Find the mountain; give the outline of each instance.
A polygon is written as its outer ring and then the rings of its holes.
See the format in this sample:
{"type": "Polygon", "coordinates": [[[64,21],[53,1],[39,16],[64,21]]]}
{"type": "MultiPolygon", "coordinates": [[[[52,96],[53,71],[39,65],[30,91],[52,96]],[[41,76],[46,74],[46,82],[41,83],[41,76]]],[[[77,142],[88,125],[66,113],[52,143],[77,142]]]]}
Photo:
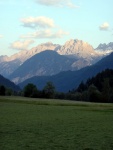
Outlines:
{"type": "Polygon", "coordinates": [[[0,85],[4,85],[5,87],[10,88],[15,91],[20,91],[20,87],[16,85],[12,82],[9,80],[5,78],[1,75],[0,76],[0,85]]]}
{"type": "Polygon", "coordinates": [[[113,42],[111,42],[107,44],[106,43],[102,44],[98,44],[100,45],[95,49],[104,50],[102,51],[109,50],[113,50],[113,42]]]}
{"type": "MultiPolygon", "coordinates": [[[[46,51],[44,50],[49,50],[54,51],[60,54],[61,55],[65,55],[70,58],[74,58],[78,61],[74,63],[71,70],[75,70],[80,69],[84,67],[89,66],[95,63],[101,59],[101,58],[107,56],[105,55],[109,55],[106,53],[101,51],[101,52],[98,50],[94,50],[94,48],[89,44],[81,40],[74,40],[72,39],[68,41],[63,45],[54,44],[50,42],[41,44],[29,50],[23,50],[9,57],[7,56],[0,56],[0,74],[1,74],[6,77],[8,77],[18,68],[27,60],[33,56],[40,53],[41,52],[46,51]]],[[[112,44],[112,43],[108,45],[111,46],[112,44]]],[[[62,69],[61,71],[63,71],[62,69]]],[[[43,73],[42,75],[44,75],[43,73]]]]}
{"type": "Polygon", "coordinates": [[[52,42],[47,42],[49,43],[44,43],[37,46],[29,50],[25,50],[21,51],[20,52],[13,55],[8,58],[7,61],[11,61],[19,59],[17,60],[19,60],[23,63],[24,62],[28,59],[36,54],[49,49],[50,50],[54,50],[60,47],[60,45],[51,43],[52,42]]]}
{"type": "Polygon", "coordinates": [[[96,53],[92,46],[85,42],[84,42],[81,40],[75,39],[77,40],[70,39],[72,40],[67,41],[64,45],[65,46],[60,47],[57,51],[58,53],[62,55],[73,56],[73,57],[85,59],[90,61],[91,62],[98,57],[98,53],[96,53]]]}
{"type": "Polygon", "coordinates": [[[0,73],[6,77],[10,76],[8,75],[12,73],[20,66],[21,62],[20,60],[15,60],[11,61],[7,62],[8,61],[4,62],[1,62],[0,65],[0,73]]]}
{"type": "Polygon", "coordinates": [[[98,44],[100,45],[95,49],[96,52],[102,55],[107,55],[111,53],[112,51],[113,53],[113,42],[111,42],[107,44],[106,43],[102,44],[98,44]]]}
{"type": "Polygon", "coordinates": [[[41,44],[35,47],[30,50],[26,50],[20,51],[20,52],[13,55],[9,57],[7,56],[0,56],[0,74],[1,74],[6,77],[7,77],[12,73],[20,66],[28,59],[36,54],[46,50],[48,49],[53,51],[54,49],[58,50],[56,49],[60,47],[61,46],[57,44],[53,44],[49,42],[47,43],[41,44]]]}
{"type": "Polygon", "coordinates": [[[1,56],[0,57],[0,63],[6,61],[7,61],[8,57],[9,56],[3,55],[1,56]]]}
{"type": "Polygon", "coordinates": [[[87,66],[93,65],[94,61],[97,61],[98,55],[94,50],[92,46],[87,43],[80,40],[70,40],[65,43],[64,46],[60,46],[56,48],[55,49],[54,51],[50,51],[48,56],[47,52],[46,54],[45,52],[34,57],[31,57],[28,61],[24,63],[16,70],[11,74],[9,78],[13,81],[13,82],[18,83],[22,82],[27,79],[34,76],[41,76],[54,75],[60,72],[69,70],[74,71],[74,70],[78,70],[87,66]],[[58,54],[57,53],[57,57],[54,56],[55,52],[59,53],[60,54],[58,58],[58,54]],[[60,58],[64,58],[64,54],[66,59],[66,60],[60,58]],[[53,64],[51,64],[51,60],[53,60],[53,64]],[[30,66],[34,66],[35,67],[30,67],[30,66]],[[71,64],[70,62],[69,60],[71,60],[71,64]],[[50,54],[51,56],[51,57],[49,56],[50,54]],[[47,63],[48,65],[48,66],[46,65],[47,63]],[[68,57],[68,61],[67,59],[68,57]],[[36,65],[37,63],[37,67],[36,65]],[[27,72],[26,70],[27,68],[27,72]]]}
{"type": "Polygon", "coordinates": [[[17,53],[9,57],[7,56],[0,56],[0,63],[2,59],[2,63],[4,61],[10,62],[9,61],[17,60],[17,59],[21,61],[22,63],[28,59],[36,54],[46,50],[50,50],[57,51],[60,55],[64,55],[71,56],[79,58],[90,59],[97,57],[98,57],[98,55],[95,51],[91,45],[81,40],[75,39],[77,40],[72,39],[68,41],[62,46],[57,44],[54,44],[50,42],[41,44],[29,50],[24,50],[17,53]]]}
{"type": "Polygon", "coordinates": [[[22,64],[19,68],[12,73],[9,78],[14,82],[17,83],[21,82],[31,77],[36,76],[49,75],[53,75],[58,73],[62,71],[72,70],[73,66],[73,62],[74,64],[76,60],[75,58],[69,58],[65,56],[61,55],[60,56],[57,52],[49,50],[45,50],[47,51],[40,52],[40,53],[33,56],[22,64]]]}
{"type": "Polygon", "coordinates": [[[93,77],[94,76],[98,73],[108,68],[111,69],[113,69],[113,53],[111,53],[111,54],[105,57],[101,60],[95,64],[91,66],[87,67],[84,68],[77,71],[70,71],[62,72],[58,74],[53,76],[35,77],[29,79],[19,84],[19,85],[22,89],[26,84],[31,83],[35,84],[39,89],[41,89],[45,86],[46,82],[51,81],[55,86],[57,91],[64,92],[66,92],[73,89],[74,88],[75,88],[79,85],[81,81],[86,81],[89,77],[93,77]]]}

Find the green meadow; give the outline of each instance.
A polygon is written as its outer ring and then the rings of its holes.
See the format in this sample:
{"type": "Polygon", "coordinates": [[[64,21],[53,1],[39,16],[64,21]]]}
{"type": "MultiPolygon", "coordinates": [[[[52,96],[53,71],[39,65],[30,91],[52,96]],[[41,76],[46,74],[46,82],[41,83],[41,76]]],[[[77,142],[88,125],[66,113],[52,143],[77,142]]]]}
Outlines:
{"type": "Polygon", "coordinates": [[[69,101],[53,100],[35,99],[19,97],[0,97],[0,150],[113,150],[113,104],[103,104],[89,103],[69,101]]]}

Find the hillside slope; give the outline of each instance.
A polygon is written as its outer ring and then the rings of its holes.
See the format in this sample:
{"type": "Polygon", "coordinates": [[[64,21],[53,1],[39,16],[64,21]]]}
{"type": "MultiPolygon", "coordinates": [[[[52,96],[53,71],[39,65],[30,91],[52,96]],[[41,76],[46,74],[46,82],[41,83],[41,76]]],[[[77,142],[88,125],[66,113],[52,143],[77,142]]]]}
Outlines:
{"type": "Polygon", "coordinates": [[[35,84],[40,89],[42,89],[45,85],[47,81],[52,81],[55,86],[57,91],[64,92],[66,92],[73,89],[74,88],[75,88],[79,85],[81,81],[85,81],[90,77],[94,76],[98,73],[106,69],[106,68],[113,69],[113,53],[112,53],[108,56],[107,56],[94,65],[93,65],[89,67],[87,67],[77,71],[70,71],[62,72],[58,74],[53,76],[35,77],[29,79],[19,84],[19,86],[23,88],[26,84],[31,83],[35,84]]]}
{"type": "Polygon", "coordinates": [[[24,50],[20,51],[17,53],[13,55],[8,57],[9,56],[0,56],[0,74],[1,74],[6,77],[7,77],[11,74],[21,65],[28,59],[36,54],[37,54],[44,51],[48,49],[52,51],[60,47],[60,45],[54,44],[50,42],[42,44],[41,44],[29,50],[24,50]]]}
{"type": "Polygon", "coordinates": [[[16,85],[12,82],[9,80],[5,78],[1,75],[0,76],[0,85],[2,85],[6,87],[6,88],[10,88],[15,91],[20,91],[20,87],[16,85]]]}
{"type": "Polygon", "coordinates": [[[45,51],[35,55],[26,61],[15,71],[11,74],[9,78],[16,83],[22,82],[23,81],[31,77],[36,76],[40,76],[45,75],[45,76],[49,75],[53,75],[58,73],[62,71],[72,70],[70,69],[72,69],[72,65],[75,61],[75,59],[73,58],[69,58],[65,56],[59,55],[57,52],[49,50],[47,50],[45,51]]]}

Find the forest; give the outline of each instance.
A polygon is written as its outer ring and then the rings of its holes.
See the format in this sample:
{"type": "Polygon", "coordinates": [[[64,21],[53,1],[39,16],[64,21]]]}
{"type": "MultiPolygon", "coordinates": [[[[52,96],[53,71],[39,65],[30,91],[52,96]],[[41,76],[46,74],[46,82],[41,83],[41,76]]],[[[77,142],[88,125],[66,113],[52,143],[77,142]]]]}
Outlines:
{"type": "Polygon", "coordinates": [[[40,98],[57,99],[63,99],[79,101],[96,102],[113,103],[113,70],[111,69],[107,69],[99,73],[94,77],[87,79],[87,81],[85,82],[82,81],[79,86],[75,89],[73,89],[66,93],[61,92],[57,92],[55,88],[55,87],[52,82],[47,82],[43,89],[41,90],[38,89],[35,84],[30,83],[25,86],[21,91],[17,92],[13,91],[13,90],[6,87],[2,85],[0,87],[0,95],[4,96],[7,95],[17,95],[27,97],[36,98],[40,98]]]}

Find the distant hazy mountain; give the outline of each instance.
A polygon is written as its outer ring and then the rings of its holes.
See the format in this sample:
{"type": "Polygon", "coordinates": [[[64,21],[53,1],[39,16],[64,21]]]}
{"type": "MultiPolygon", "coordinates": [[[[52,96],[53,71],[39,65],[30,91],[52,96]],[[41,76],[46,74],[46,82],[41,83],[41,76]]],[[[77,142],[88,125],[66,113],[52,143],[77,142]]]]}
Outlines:
{"type": "Polygon", "coordinates": [[[57,91],[66,92],[73,89],[74,88],[75,88],[79,85],[81,81],[85,81],[90,77],[95,76],[95,75],[103,70],[107,69],[105,68],[113,69],[113,53],[112,53],[108,56],[107,56],[95,64],[91,66],[87,67],[77,71],[70,71],[62,72],[56,75],[52,76],[38,77],[34,77],[27,80],[19,84],[21,88],[22,87],[23,88],[26,84],[31,83],[35,84],[40,89],[44,87],[47,81],[52,81],[55,86],[57,90],[57,91]]]}
{"type": "Polygon", "coordinates": [[[108,50],[113,50],[113,42],[111,42],[107,44],[106,43],[102,44],[98,44],[100,45],[95,49],[105,50],[103,51],[108,50]]]}
{"type": "Polygon", "coordinates": [[[31,77],[36,76],[40,76],[44,75],[44,76],[57,74],[58,73],[62,71],[72,70],[73,66],[72,66],[76,59],[72,58],[69,58],[65,56],[59,55],[57,52],[49,50],[45,50],[47,51],[44,51],[40,53],[35,55],[26,61],[16,70],[11,74],[9,78],[14,82],[17,83],[21,82],[31,77]]]}
{"type": "Polygon", "coordinates": [[[12,82],[9,80],[5,78],[1,75],[0,76],[0,85],[4,85],[5,87],[10,88],[15,91],[20,91],[20,87],[16,85],[12,82]]]}
{"type": "Polygon", "coordinates": [[[100,45],[95,49],[97,53],[100,53],[102,55],[106,55],[107,53],[107,55],[111,53],[112,51],[113,53],[113,42],[111,42],[107,44],[106,43],[102,44],[98,44],[100,45]]]}

